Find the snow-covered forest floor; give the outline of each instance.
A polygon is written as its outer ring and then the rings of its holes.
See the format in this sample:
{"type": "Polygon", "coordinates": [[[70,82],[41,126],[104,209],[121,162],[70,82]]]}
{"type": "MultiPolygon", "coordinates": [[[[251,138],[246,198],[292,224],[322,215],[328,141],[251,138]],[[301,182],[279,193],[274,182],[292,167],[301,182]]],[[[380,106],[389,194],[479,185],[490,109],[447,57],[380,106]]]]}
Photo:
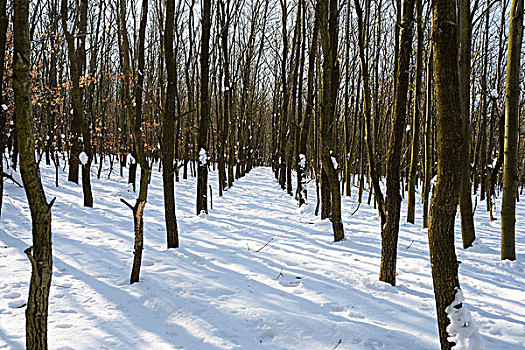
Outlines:
{"type": "MultiPolygon", "coordinates": [[[[126,179],[118,176],[118,165],[108,181],[106,166],[101,180],[92,179],[95,208],[83,208],[81,186],[66,182],[67,174],[60,169],[60,187],[54,187],[54,168],[42,165],[42,176],[48,200],[56,196],[52,222],[54,266],[49,309],[49,347],[55,349],[335,349],[438,349],[439,345],[426,230],[421,229],[421,205],[417,194],[416,225],[406,224],[406,200],[403,204],[398,250],[397,287],[378,282],[381,242],[377,211],[366,203],[367,195],[355,214],[357,194],[343,198],[343,216],[346,241],[334,244],[330,223],[312,215],[315,204],[315,185],[309,183],[309,209],[299,210],[294,199],[281,190],[269,168],[257,168],[235,183],[222,198],[218,197],[216,173],[211,171],[210,179],[213,189],[213,208],[208,215],[195,216],[195,177],[176,184],[177,211],[181,248],[167,250],[164,226],[162,176],[154,169],[145,215],[145,245],[140,283],[128,285],[133,253],[133,224],[131,211],[118,200],[122,197],[134,204],[135,194],[127,191],[126,179]]],[[[489,222],[484,202],[478,203],[475,218],[478,239],[474,247],[466,251],[461,248],[459,219],[456,220],[456,249],[460,262],[460,282],[466,299],[465,304],[478,326],[486,349],[525,349],[525,207],[524,198],[517,206],[517,262],[500,261],[500,222],[489,222]]],[[[30,264],[23,251],[32,243],[30,214],[23,189],[6,179],[3,212],[0,225],[0,348],[23,349],[25,340],[25,310],[30,274],[30,264]]]]}

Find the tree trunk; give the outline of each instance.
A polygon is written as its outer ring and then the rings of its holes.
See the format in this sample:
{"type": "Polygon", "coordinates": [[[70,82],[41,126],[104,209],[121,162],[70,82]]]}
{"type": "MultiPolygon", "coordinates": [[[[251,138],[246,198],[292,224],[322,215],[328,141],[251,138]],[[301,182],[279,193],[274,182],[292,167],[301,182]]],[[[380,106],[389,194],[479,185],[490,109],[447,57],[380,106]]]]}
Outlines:
{"type": "Polygon", "coordinates": [[[336,102],[339,83],[339,69],[337,59],[338,17],[337,0],[331,0],[327,1],[317,0],[321,2],[318,13],[320,23],[321,43],[324,58],[323,65],[321,108],[321,157],[322,167],[326,174],[329,184],[331,196],[331,209],[330,218],[334,233],[334,241],[340,241],[344,239],[344,234],[343,223],[341,217],[341,199],[339,182],[335,167],[332,161],[331,142],[331,137],[335,123],[336,102]]]}
{"type": "Polygon", "coordinates": [[[359,0],[354,0],[356,10],[358,27],[358,38],[359,54],[362,78],[363,93],[365,122],[365,133],[364,138],[366,142],[370,175],[380,218],[382,228],[385,223],[386,217],[383,195],[380,187],[379,176],[377,172],[376,157],[374,149],[374,138],[372,130],[371,111],[371,101],[368,70],[368,64],[365,53],[366,47],[365,48],[366,42],[365,34],[366,30],[363,20],[363,12],[359,2],[359,0]]]}
{"type": "Polygon", "coordinates": [[[461,173],[459,199],[463,248],[467,248],[471,246],[475,239],[475,233],[472,204],[470,173],[470,75],[471,53],[471,23],[470,0],[459,0],[459,42],[460,46],[459,75],[459,93],[461,108],[463,146],[461,152],[461,173]]]}
{"type": "Polygon", "coordinates": [[[517,169],[518,158],[519,106],[520,87],[519,86],[521,49],[523,36],[523,25],[524,5],[523,0],[512,0],[510,11],[506,82],[505,98],[505,132],[504,155],[503,180],[503,195],[501,215],[501,259],[516,260],[515,245],[515,214],[517,187],[518,178],[517,169]]]}
{"type": "Polygon", "coordinates": [[[201,39],[201,74],[200,97],[200,116],[198,134],[198,151],[199,159],[197,169],[197,186],[196,209],[197,216],[203,211],[208,214],[207,192],[208,188],[207,143],[208,128],[210,116],[209,91],[209,47],[211,23],[211,0],[203,0],[202,34],[201,39]]]}
{"type": "Polygon", "coordinates": [[[450,321],[445,310],[455,299],[456,290],[459,286],[458,271],[458,262],[456,258],[454,242],[454,222],[457,209],[459,185],[461,174],[459,165],[463,146],[461,107],[457,97],[459,93],[459,83],[457,63],[458,53],[456,19],[456,2],[447,0],[435,0],[433,6],[433,28],[432,32],[435,66],[434,70],[438,119],[437,182],[433,195],[430,208],[429,239],[430,254],[441,349],[451,349],[454,343],[449,342],[447,330],[450,321]]]}
{"type": "Polygon", "coordinates": [[[179,247],[178,231],[175,207],[174,161],[173,157],[175,144],[175,121],[176,81],[176,76],[177,72],[175,55],[173,46],[174,34],[174,22],[175,0],[166,0],[166,18],[164,36],[164,49],[167,77],[166,97],[164,109],[164,117],[162,127],[162,145],[163,167],[163,179],[164,201],[165,216],[167,240],[167,248],[175,248],[179,247]]]}
{"type": "MultiPolygon", "coordinates": [[[[305,203],[307,195],[306,182],[306,168],[307,160],[306,156],[307,150],[307,143],[308,133],[312,119],[314,98],[315,62],[315,57],[317,54],[317,45],[319,30],[319,20],[318,16],[315,16],[308,58],[307,87],[307,91],[305,111],[301,126],[299,145],[299,165],[297,174],[298,180],[297,190],[296,194],[299,206],[305,203]]],[[[316,2],[316,14],[318,11],[319,1],[316,2]]]]}
{"type": "MultiPolygon", "coordinates": [[[[5,130],[6,126],[5,110],[1,107],[4,103],[3,89],[4,79],[5,54],[6,38],[7,28],[8,24],[6,10],[7,0],[0,0],[0,126],[0,130],[5,130]]],[[[5,150],[5,136],[2,131],[0,134],[0,216],[1,218],[3,199],[3,183],[4,163],[3,158],[5,150]]]]}
{"type": "Polygon", "coordinates": [[[424,178],[422,198],[423,206],[423,228],[428,228],[428,222],[429,196],[431,184],[432,158],[432,103],[432,95],[433,59],[433,51],[431,46],[428,56],[427,67],[426,97],[425,114],[424,148],[424,178]]]}
{"type": "MultiPolygon", "coordinates": [[[[61,8],[62,14],[62,25],[66,37],[68,54],[70,65],[70,73],[72,84],[71,98],[73,103],[73,119],[78,118],[81,125],[82,138],[78,140],[79,154],[81,145],[84,144],[84,149],[88,158],[85,164],[82,164],[82,183],[84,198],[84,206],[93,207],[93,198],[91,189],[90,174],[90,170],[93,156],[93,152],[91,144],[91,135],[88,118],[87,118],[82,100],[82,95],[80,85],[80,77],[81,71],[78,69],[83,67],[84,58],[79,61],[79,55],[83,52],[81,44],[76,52],[75,50],[74,37],[68,28],[67,0],[62,0],[61,8]]],[[[87,1],[85,0],[80,3],[81,19],[80,23],[84,24],[84,15],[87,22],[87,1]]],[[[71,167],[75,161],[74,159],[69,161],[71,167]]],[[[82,34],[83,29],[81,25],[79,30],[82,34]]],[[[70,169],[70,175],[76,171],[70,169]]],[[[72,157],[75,157],[73,150],[72,145],[72,157]]],[[[76,175],[78,178],[78,169],[76,175]]]]}
{"type": "Polygon", "coordinates": [[[400,167],[403,138],[406,126],[406,111],[409,80],[409,66],[412,47],[412,30],[414,6],[414,0],[403,0],[403,10],[401,26],[400,50],[397,71],[397,85],[395,86],[394,105],[394,114],[391,120],[391,130],[387,155],[387,171],[386,175],[387,185],[387,213],[386,224],[382,228],[382,246],[381,263],[379,280],[395,286],[395,277],[400,214],[401,199],[400,192],[400,167]]]}
{"type": "Polygon", "coordinates": [[[414,91],[414,103],[412,129],[412,134],[411,157],[408,184],[408,197],[407,218],[407,222],[414,224],[415,222],[415,203],[416,205],[415,191],[417,184],[417,170],[419,163],[419,149],[420,123],[421,87],[423,63],[424,38],[422,12],[423,8],[421,0],[416,0],[416,17],[417,38],[415,82],[414,91]]]}
{"type": "Polygon", "coordinates": [[[33,246],[25,250],[32,267],[29,295],[26,310],[26,349],[47,349],[47,330],[48,302],[52,273],[51,216],[51,207],[54,200],[48,205],[40,177],[40,171],[35,159],[34,125],[31,102],[30,55],[29,28],[28,24],[29,0],[16,0],[13,2],[14,8],[14,51],[13,74],[13,86],[15,101],[15,115],[19,140],[18,145],[20,157],[20,167],[22,179],[31,213],[33,246]]]}
{"type": "Polygon", "coordinates": [[[144,150],[144,140],[142,134],[142,98],[144,75],[144,67],[145,61],[144,57],[145,37],[148,9],[148,0],[143,0],[142,5],[142,13],[139,27],[138,60],[136,81],[134,87],[135,108],[133,117],[131,114],[133,108],[129,91],[131,79],[130,53],[127,34],[125,8],[125,0],[120,0],[120,25],[122,33],[122,42],[124,58],[124,83],[125,87],[124,104],[124,108],[129,118],[133,137],[134,151],[137,161],[141,168],[140,187],[139,194],[134,207],[121,199],[133,212],[135,240],[134,259],[130,280],[130,285],[139,281],[140,268],[141,264],[143,244],[143,211],[146,204],[148,187],[151,171],[144,150]]]}

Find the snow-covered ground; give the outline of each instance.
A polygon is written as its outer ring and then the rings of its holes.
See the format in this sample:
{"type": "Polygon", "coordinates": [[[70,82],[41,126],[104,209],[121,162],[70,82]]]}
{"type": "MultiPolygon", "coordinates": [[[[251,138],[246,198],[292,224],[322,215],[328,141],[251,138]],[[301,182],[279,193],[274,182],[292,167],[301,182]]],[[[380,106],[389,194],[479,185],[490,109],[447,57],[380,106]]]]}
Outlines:
{"type": "MultiPolygon", "coordinates": [[[[82,186],[67,183],[67,174],[60,172],[60,188],[54,187],[54,168],[43,166],[42,174],[48,198],[58,197],[53,208],[53,238],[54,270],[50,297],[48,338],[51,349],[415,349],[439,349],[426,229],[421,229],[421,207],[417,208],[415,226],[404,223],[406,216],[403,211],[399,245],[397,287],[378,282],[380,255],[380,229],[376,211],[364,202],[354,215],[357,196],[343,197],[343,216],[346,241],[334,244],[330,222],[314,217],[315,191],[310,183],[310,209],[299,211],[294,200],[280,189],[269,168],[256,168],[219,199],[215,171],[210,174],[213,191],[213,208],[208,215],[194,216],[195,178],[184,180],[176,185],[177,209],[181,248],[167,250],[164,228],[162,182],[160,172],[154,171],[145,213],[145,247],[140,283],[128,285],[133,249],[133,228],[131,211],[119,201],[121,197],[133,202],[135,194],[126,191],[126,181],[115,174],[109,179],[93,179],[94,209],[82,207],[82,186]]],[[[459,223],[457,219],[457,253],[460,261],[460,280],[466,304],[478,326],[486,349],[525,349],[525,220],[525,205],[520,201],[517,213],[517,262],[499,261],[499,221],[490,224],[484,203],[479,203],[476,213],[477,244],[466,252],[461,248],[459,223]]],[[[19,349],[24,347],[25,308],[31,265],[22,251],[31,245],[30,216],[23,190],[6,179],[3,212],[0,225],[0,348],[19,349]]]]}

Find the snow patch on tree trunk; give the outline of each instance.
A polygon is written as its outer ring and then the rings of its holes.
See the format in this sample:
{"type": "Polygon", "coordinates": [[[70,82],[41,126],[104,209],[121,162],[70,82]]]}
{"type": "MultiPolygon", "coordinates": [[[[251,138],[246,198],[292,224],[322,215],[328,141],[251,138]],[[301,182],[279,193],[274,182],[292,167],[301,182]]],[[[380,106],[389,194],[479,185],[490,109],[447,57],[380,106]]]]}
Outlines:
{"type": "Polygon", "coordinates": [[[81,165],[86,165],[88,162],[88,157],[86,153],[85,152],[81,152],[79,156],[80,162],[83,164],[81,165]]]}
{"type": "Polygon", "coordinates": [[[207,156],[206,152],[202,147],[199,152],[199,161],[202,166],[206,165],[207,163],[207,156]]]}

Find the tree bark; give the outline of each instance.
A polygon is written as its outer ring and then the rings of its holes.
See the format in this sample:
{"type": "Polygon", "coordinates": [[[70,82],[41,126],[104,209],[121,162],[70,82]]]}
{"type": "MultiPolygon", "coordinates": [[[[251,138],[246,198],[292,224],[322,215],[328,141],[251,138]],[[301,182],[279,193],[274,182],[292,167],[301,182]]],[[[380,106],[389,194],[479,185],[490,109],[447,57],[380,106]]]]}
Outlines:
{"type": "Polygon", "coordinates": [[[208,214],[207,192],[208,188],[207,143],[207,139],[210,115],[209,90],[209,47],[211,23],[211,0],[203,0],[202,30],[201,43],[201,74],[200,97],[200,116],[198,134],[198,147],[199,159],[197,167],[197,185],[196,212],[198,216],[203,211],[208,214]]]}
{"type": "MultiPolygon", "coordinates": [[[[5,130],[6,126],[6,121],[5,112],[1,105],[4,104],[3,87],[4,81],[5,52],[7,28],[8,24],[6,11],[7,5],[7,0],[0,0],[0,126],[0,130],[5,130]]],[[[0,216],[1,218],[3,199],[3,182],[4,164],[3,157],[5,150],[5,136],[3,132],[0,135],[0,216]]]]}
{"type": "Polygon", "coordinates": [[[416,205],[415,191],[417,184],[417,170],[419,163],[419,153],[420,121],[421,89],[423,65],[424,38],[422,12],[423,8],[421,0],[416,0],[416,18],[417,38],[415,78],[414,95],[414,103],[412,127],[412,134],[411,157],[408,184],[408,197],[407,218],[407,222],[414,224],[415,222],[415,203],[416,205]]]}
{"type": "Polygon", "coordinates": [[[343,223],[341,217],[341,199],[339,181],[332,159],[331,143],[332,141],[330,136],[335,128],[335,120],[336,102],[339,83],[339,68],[337,59],[338,19],[338,0],[332,0],[326,1],[317,0],[321,2],[318,13],[320,22],[321,44],[323,51],[323,62],[321,108],[321,157],[322,167],[326,174],[329,184],[331,196],[331,209],[330,218],[334,233],[334,241],[340,241],[344,239],[344,234],[343,223]]]}
{"type": "Polygon", "coordinates": [[[505,132],[504,155],[503,180],[503,194],[501,216],[501,259],[516,260],[515,245],[515,214],[517,187],[518,180],[517,167],[518,160],[519,106],[520,87],[519,86],[521,49],[523,37],[523,27],[524,5],[523,0],[512,0],[510,9],[509,32],[507,62],[505,112],[505,132]]]}
{"type": "Polygon", "coordinates": [[[381,228],[386,223],[386,216],[383,195],[380,187],[379,176],[377,172],[376,157],[374,149],[374,138],[372,129],[371,112],[371,101],[369,81],[368,64],[365,53],[366,49],[365,33],[366,29],[364,26],[362,9],[358,0],[354,0],[356,10],[358,27],[358,37],[359,55],[361,70],[363,91],[365,123],[364,134],[368,156],[369,170],[375,197],[377,203],[378,211],[381,223],[381,228]]]}
{"type": "MultiPolygon", "coordinates": [[[[314,99],[315,67],[315,58],[317,54],[317,44],[319,32],[319,20],[318,16],[315,16],[308,58],[307,87],[307,91],[304,117],[301,124],[301,127],[299,143],[299,164],[297,176],[298,176],[298,184],[296,194],[299,206],[305,203],[307,195],[306,182],[306,168],[307,160],[306,156],[307,150],[307,145],[308,131],[310,127],[312,119],[314,99]]],[[[317,13],[320,1],[317,1],[315,13],[317,13]]]]}
{"type": "Polygon", "coordinates": [[[433,59],[433,51],[431,46],[428,56],[427,65],[427,72],[425,112],[424,150],[424,178],[422,198],[423,206],[423,228],[428,228],[428,222],[429,196],[431,184],[432,158],[432,138],[433,134],[432,129],[432,95],[433,59]]]}
{"type": "Polygon", "coordinates": [[[461,107],[463,146],[461,152],[461,174],[459,198],[461,221],[461,226],[463,245],[465,249],[471,246],[475,239],[475,233],[472,204],[470,173],[470,75],[471,53],[471,23],[470,0],[459,0],[459,42],[460,46],[459,73],[459,86],[460,90],[459,94],[461,107]]]}
{"type": "Polygon", "coordinates": [[[434,190],[430,208],[429,241],[430,254],[441,349],[451,349],[454,343],[449,342],[446,328],[450,323],[445,310],[455,299],[456,290],[459,286],[458,271],[458,263],[455,252],[454,239],[454,224],[458,201],[458,195],[461,172],[459,165],[463,146],[461,107],[457,97],[459,93],[459,83],[457,59],[458,55],[456,19],[456,2],[448,0],[435,0],[433,6],[433,28],[432,32],[434,61],[435,66],[434,70],[436,94],[438,126],[437,175],[437,182],[434,190]]]}
{"type": "Polygon", "coordinates": [[[394,114],[391,121],[391,130],[387,155],[387,171],[386,175],[387,185],[387,214],[386,223],[382,228],[382,246],[381,263],[379,280],[395,286],[395,277],[397,254],[397,245],[399,229],[401,199],[400,192],[400,168],[401,154],[406,122],[406,110],[409,79],[409,68],[412,45],[412,30],[414,6],[414,0],[404,0],[401,27],[400,50],[397,71],[397,84],[395,88],[394,103],[394,114]]]}
{"type": "Polygon", "coordinates": [[[52,273],[51,211],[52,202],[48,205],[40,177],[40,171],[35,156],[34,124],[31,105],[30,54],[29,29],[28,22],[29,0],[13,0],[14,10],[14,43],[13,86],[15,98],[15,117],[17,121],[16,125],[19,139],[18,146],[20,157],[20,167],[22,179],[31,213],[33,246],[25,251],[31,263],[32,269],[28,300],[26,310],[26,349],[47,349],[47,330],[48,302],[52,273]]]}
{"type": "MultiPolygon", "coordinates": [[[[78,139],[79,154],[83,143],[85,152],[88,158],[86,164],[82,164],[82,183],[84,199],[84,206],[93,207],[93,197],[91,189],[90,175],[90,171],[93,155],[91,140],[90,124],[85,112],[80,85],[80,69],[84,67],[84,58],[79,60],[79,55],[83,52],[81,44],[76,52],[73,33],[69,32],[68,23],[68,0],[62,0],[61,6],[62,18],[62,25],[66,37],[68,54],[70,66],[70,73],[72,84],[71,97],[73,104],[73,124],[77,117],[81,125],[82,139],[78,139]]],[[[80,4],[81,19],[86,16],[85,21],[87,21],[87,1],[83,0],[80,4]]],[[[80,28],[79,32],[85,36],[85,27],[83,32],[80,28]]],[[[70,167],[75,162],[75,160],[70,159],[70,167]]],[[[72,147],[72,153],[71,157],[75,157],[74,153],[72,147]]],[[[70,175],[76,171],[70,169],[70,175]]],[[[76,175],[78,176],[78,169],[76,175]]]]}
{"type": "Polygon", "coordinates": [[[178,231],[175,207],[174,161],[175,133],[175,123],[176,79],[177,69],[173,44],[174,34],[175,0],[166,0],[166,18],[164,36],[164,49],[167,77],[166,98],[165,102],[162,129],[163,180],[164,202],[167,242],[167,248],[178,248],[179,244],[178,231]]]}

